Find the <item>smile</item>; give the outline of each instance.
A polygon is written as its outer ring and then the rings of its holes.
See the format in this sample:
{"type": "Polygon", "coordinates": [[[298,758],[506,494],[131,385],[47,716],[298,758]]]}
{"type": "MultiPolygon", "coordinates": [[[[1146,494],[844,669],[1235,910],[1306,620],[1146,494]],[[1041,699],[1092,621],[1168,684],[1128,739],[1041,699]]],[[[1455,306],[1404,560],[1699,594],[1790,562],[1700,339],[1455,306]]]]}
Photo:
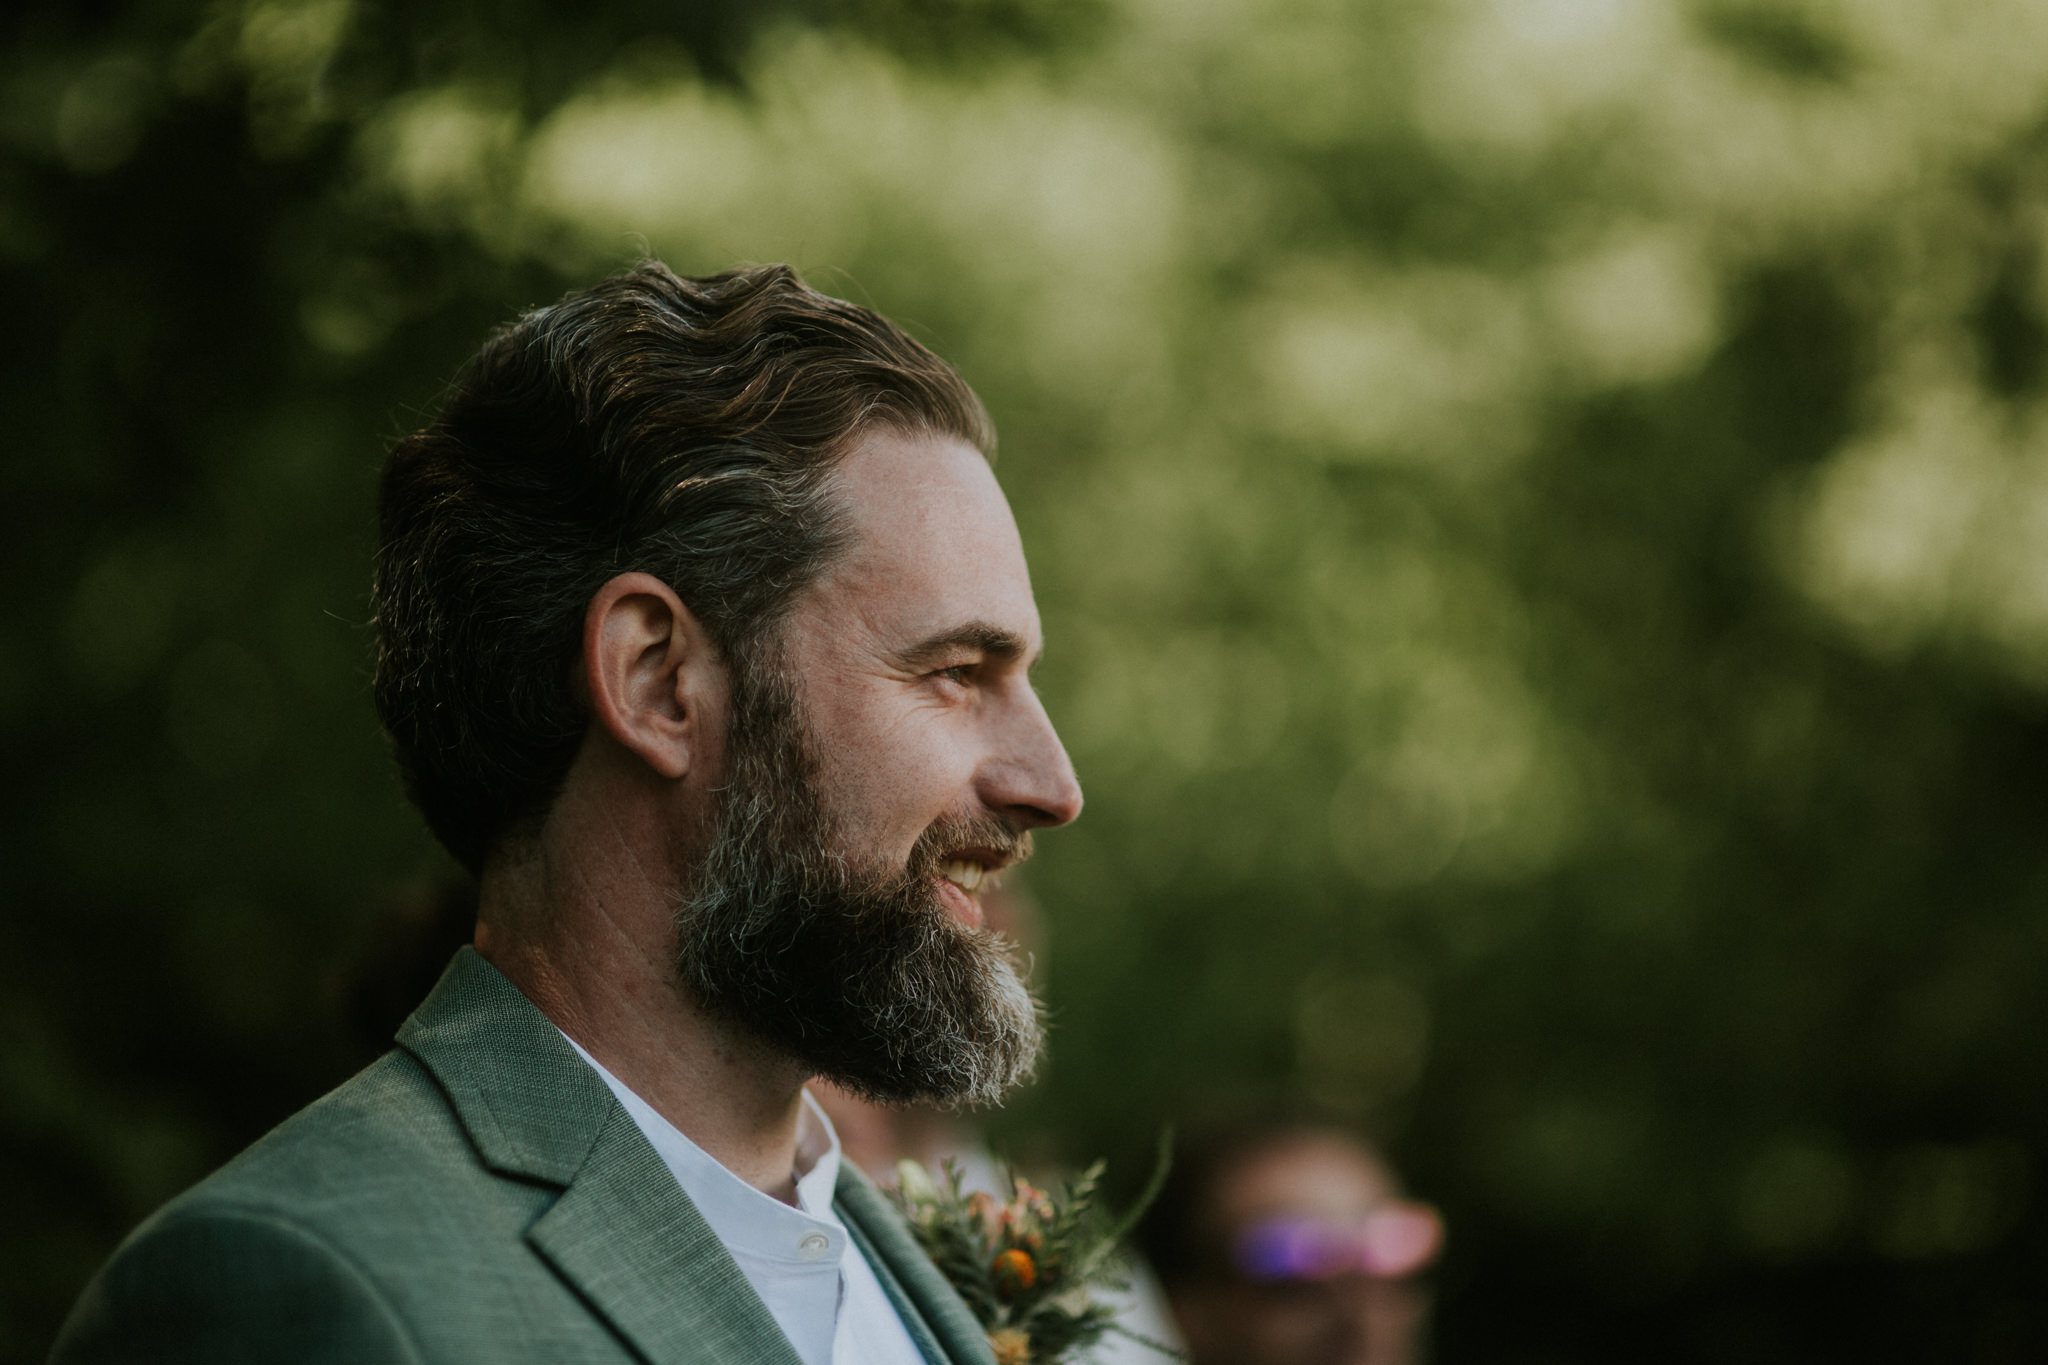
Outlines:
{"type": "Polygon", "coordinates": [[[1000,870],[1007,862],[999,855],[991,856],[978,849],[944,859],[937,865],[933,879],[940,902],[956,921],[973,928],[983,927],[985,921],[981,895],[994,890],[1000,881],[1000,870]]]}

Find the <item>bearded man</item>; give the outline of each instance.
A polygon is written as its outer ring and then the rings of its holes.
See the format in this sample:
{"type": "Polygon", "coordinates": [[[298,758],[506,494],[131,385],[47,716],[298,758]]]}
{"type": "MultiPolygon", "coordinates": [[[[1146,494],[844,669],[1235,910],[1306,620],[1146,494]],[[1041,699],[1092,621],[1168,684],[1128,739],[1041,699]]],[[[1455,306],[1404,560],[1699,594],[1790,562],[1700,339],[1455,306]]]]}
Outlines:
{"type": "Polygon", "coordinates": [[[990,1102],[1030,1070],[1041,1043],[1036,1009],[1004,940],[982,928],[978,890],[1029,851],[1031,831],[1074,819],[1082,800],[1070,763],[1029,681],[1041,634],[1017,531],[988,463],[994,437],[981,403],[953,370],[880,316],[812,291],[779,266],[686,280],[652,263],[527,315],[493,337],[456,379],[438,417],[395,448],[383,476],[376,580],[377,704],[411,795],[439,840],[479,878],[478,930],[385,1056],[149,1220],[85,1292],[58,1345],[58,1361],[937,1362],[988,1358],[973,1318],[850,1163],[803,1084],[814,1075],[882,1101],[990,1102]]]}

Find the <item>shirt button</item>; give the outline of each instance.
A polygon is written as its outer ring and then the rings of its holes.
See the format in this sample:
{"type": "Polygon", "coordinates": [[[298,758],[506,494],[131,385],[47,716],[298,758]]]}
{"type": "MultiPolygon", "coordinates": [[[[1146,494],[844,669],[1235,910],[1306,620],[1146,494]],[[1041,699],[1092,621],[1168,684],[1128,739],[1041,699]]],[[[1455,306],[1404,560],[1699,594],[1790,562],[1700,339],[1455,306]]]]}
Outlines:
{"type": "Polygon", "coordinates": [[[816,1260],[824,1256],[830,1249],[830,1239],[822,1233],[813,1232],[800,1239],[797,1245],[798,1252],[805,1260],[816,1260]]]}

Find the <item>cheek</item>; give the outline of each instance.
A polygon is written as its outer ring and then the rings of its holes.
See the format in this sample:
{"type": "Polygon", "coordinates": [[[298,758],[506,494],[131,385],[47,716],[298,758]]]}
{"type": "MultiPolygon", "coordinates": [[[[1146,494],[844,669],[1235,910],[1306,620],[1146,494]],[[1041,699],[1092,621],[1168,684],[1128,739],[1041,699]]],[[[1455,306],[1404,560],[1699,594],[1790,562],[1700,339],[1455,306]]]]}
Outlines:
{"type": "Polygon", "coordinates": [[[885,845],[889,856],[907,855],[912,844],[935,820],[960,811],[972,795],[972,765],[958,761],[955,753],[932,731],[905,726],[886,733],[849,734],[839,743],[826,746],[820,756],[820,784],[826,804],[847,836],[885,845]]]}
{"type": "Polygon", "coordinates": [[[886,724],[848,724],[839,752],[849,791],[876,797],[896,797],[914,801],[928,795],[946,807],[958,801],[958,794],[971,788],[976,748],[968,723],[959,717],[927,711],[896,717],[886,724]]]}

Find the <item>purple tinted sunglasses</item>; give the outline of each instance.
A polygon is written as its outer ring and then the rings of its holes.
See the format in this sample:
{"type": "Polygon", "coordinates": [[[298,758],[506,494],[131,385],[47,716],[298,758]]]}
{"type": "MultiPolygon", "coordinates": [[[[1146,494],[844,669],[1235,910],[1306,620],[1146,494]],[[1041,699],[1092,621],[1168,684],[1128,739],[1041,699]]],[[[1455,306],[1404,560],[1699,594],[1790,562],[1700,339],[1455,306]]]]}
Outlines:
{"type": "Polygon", "coordinates": [[[1441,1249],[1444,1232],[1440,1215],[1428,1205],[1399,1201],[1386,1204],[1358,1220],[1341,1222],[1299,1217],[1277,1217],[1254,1222],[1236,1238],[1232,1264],[1244,1277],[1257,1282],[1320,1281],[1352,1274],[1385,1279],[1402,1279],[1429,1267],[1441,1249]]]}

